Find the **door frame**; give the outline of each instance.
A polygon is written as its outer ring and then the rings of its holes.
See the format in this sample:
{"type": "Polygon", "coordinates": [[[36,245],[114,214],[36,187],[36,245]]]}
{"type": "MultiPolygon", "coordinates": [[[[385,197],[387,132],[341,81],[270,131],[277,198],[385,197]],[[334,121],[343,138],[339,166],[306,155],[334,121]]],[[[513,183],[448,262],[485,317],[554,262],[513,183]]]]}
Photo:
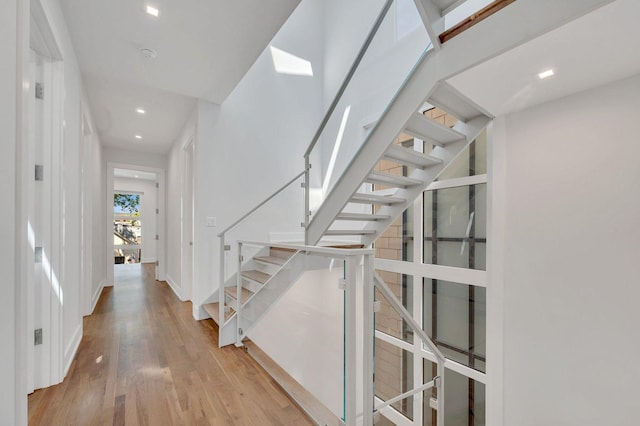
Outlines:
{"type": "MultiPolygon", "coordinates": [[[[39,306],[35,305],[35,249],[34,238],[29,233],[30,220],[36,207],[33,192],[35,185],[33,174],[35,163],[35,147],[33,139],[29,135],[34,126],[27,124],[27,135],[24,139],[21,160],[20,205],[22,210],[20,232],[18,239],[21,256],[21,268],[26,288],[24,318],[27,329],[26,356],[27,392],[59,383],[64,379],[68,366],[64,366],[63,319],[64,252],[62,248],[64,236],[61,231],[63,227],[62,203],[63,189],[64,91],[64,63],[60,48],[40,0],[31,0],[29,8],[30,21],[29,46],[43,61],[43,71],[45,78],[45,92],[46,124],[43,128],[47,152],[43,162],[46,189],[49,193],[46,209],[50,211],[49,224],[42,246],[47,249],[43,257],[50,284],[48,292],[42,294],[39,306]],[[43,345],[37,353],[33,341],[28,339],[29,333],[33,333],[37,308],[43,315],[41,321],[49,327],[43,338],[43,345]]],[[[23,79],[28,82],[27,98],[24,113],[30,110],[34,85],[29,65],[23,72],[23,79]]],[[[30,122],[29,116],[25,121],[30,122]]]]}
{"type": "Polygon", "coordinates": [[[181,300],[192,300],[193,289],[195,270],[195,255],[194,251],[195,221],[195,140],[191,135],[183,145],[181,152],[182,156],[181,173],[181,272],[181,300]],[[189,212],[185,208],[187,203],[191,205],[190,214],[190,221],[184,219],[189,212]],[[185,272],[190,273],[190,282],[185,279],[185,272]],[[189,259],[183,254],[188,251],[192,252],[189,259]]]}
{"type": "Polygon", "coordinates": [[[157,212],[156,231],[158,235],[157,249],[157,262],[155,270],[155,279],[158,281],[166,281],[166,234],[165,225],[166,209],[165,196],[166,192],[165,177],[165,169],[108,161],[107,165],[106,188],[106,222],[105,226],[107,247],[106,254],[107,276],[105,286],[114,286],[113,236],[113,223],[114,219],[113,204],[114,182],[114,169],[118,168],[136,170],[156,173],[157,179],[157,195],[156,204],[157,212]]]}

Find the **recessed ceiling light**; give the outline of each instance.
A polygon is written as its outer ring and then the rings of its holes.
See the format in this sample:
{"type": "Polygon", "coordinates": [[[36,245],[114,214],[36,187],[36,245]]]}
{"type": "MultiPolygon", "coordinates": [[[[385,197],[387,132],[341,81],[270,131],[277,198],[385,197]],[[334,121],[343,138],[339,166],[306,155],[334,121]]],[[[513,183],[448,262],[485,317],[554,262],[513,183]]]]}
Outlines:
{"type": "Polygon", "coordinates": [[[136,178],[139,178],[139,175],[135,175],[132,177],[136,178]]]}
{"type": "Polygon", "coordinates": [[[555,74],[553,69],[548,69],[538,74],[539,79],[544,79],[552,76],[555,74]]]}
{"type": "Polygon", "coordinates": [[[146,8],[146,13],[155,17],[158,17],[159,15],[159,10],[153,6],[147,5],[146,8]]]}
{"type": "Polygon", "coordinates": [[[136,111],[137,113],[141,114],[145,114],[146,112],[145,110],[141,108],[137,108],[136,111]]]}
{"type": "Polygon", "coordinates": [[[142,137],[141,135],[135,135],[135,138],[139,140],[143,138],[142,137]]]}

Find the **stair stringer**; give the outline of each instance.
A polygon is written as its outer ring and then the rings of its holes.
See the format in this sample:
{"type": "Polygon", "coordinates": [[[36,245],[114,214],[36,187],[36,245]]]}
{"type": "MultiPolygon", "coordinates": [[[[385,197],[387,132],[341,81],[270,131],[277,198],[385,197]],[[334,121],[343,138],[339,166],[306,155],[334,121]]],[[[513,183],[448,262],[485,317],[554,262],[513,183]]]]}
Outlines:
{"type": "Polygon", "coordinates": [[[219,332],[218,345],[220,348],[234,343],[236,342],[236,333],[238,328],[237,323],[237,315],[234,315],[226,321],[223,325],[219,327],[219,332]]]}
{"type": "Polygon", "coordinates": [[[375,165],[383,156],[391,141],[405,128],[409,118],[422,106],[437,82],[433,76],[437,75],[435,62],[428,59],[435,56],[436,51],[430,50],[424,54],[412,70],[411,75],[406,81],[387,107],[378,121],[365,140],[348,166],[335,185],[327,198],[314,215],[308,226],[306,234],[306,245],[315,245],[332,223],[337,215],[343,210],[351,197],[362,184],[375,165]]]}
{"type": "Polygon", "coordinates": [[[412,187],[408,189],[397,189],[391,196],[407,199],[405,203],[388,206],[382,206],[378,211],[379,214],[391,216],[387,219],[378,221],[374,223],[367,223],[363,228],[376,230],[375,234],[362,236],[362,241],[363,245],[367,246],[373,243],[408,207],[412,205],[415,201],[427,188],[468,145],[480,135],[480,134],[493,119],[487,116],[474,118],[467,123],[459,122],[454,128],[466,135],[466,139],[455,143],[449,144],[445,147],[436,147],[431,154],[443,160],[441,165],[415,170],[409,177],[422,180],[423,184],[420,186],[412,187]]]}
{"type": "MultiPolygon", "coordinates": [[[[608,0],[566,0],[560,3],[555,0],[518,0],[488,19],[455,37],[439,48],[424,53],[412,70],[410,76],[390,103],[327,198],[314,215],[307,228],[306,245],[313,245],[317,243],[375,164],[379,161],[388,145],[405,127],[411,114],[418,110],[429,96],[438,81],[444,81],[472,67],[531,40],[612,1],[608,0]]],[[[437,18],[429,7],[430,1],[418,0],[418,5],[428,29],[437,18]]]]}
{"type": "Polygon", "coordinates": [[[306,271],[324,269],[328,268],[328,259],[324,257],[308,255],[305,251],[297,251],[289,260],[279,272],[271,277],[264,287],[243,305],[240,318],[240,324],[237,326],[243,329],[243,339],[254,325],[270,311],[292,286],[296,284],[300,278],[306,271]]]}

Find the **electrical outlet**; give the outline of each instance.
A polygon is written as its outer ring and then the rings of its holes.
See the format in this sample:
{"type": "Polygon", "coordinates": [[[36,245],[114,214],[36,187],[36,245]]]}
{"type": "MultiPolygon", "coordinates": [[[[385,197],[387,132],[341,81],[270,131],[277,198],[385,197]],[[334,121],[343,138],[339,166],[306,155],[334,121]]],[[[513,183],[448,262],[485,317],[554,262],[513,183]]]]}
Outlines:
{"type": "Polygon", "coordinates": [[[216,217],[207,217],[206,220],[206,226],[209,227],[215,227],[217,226],[217,222],[216,217]]]}

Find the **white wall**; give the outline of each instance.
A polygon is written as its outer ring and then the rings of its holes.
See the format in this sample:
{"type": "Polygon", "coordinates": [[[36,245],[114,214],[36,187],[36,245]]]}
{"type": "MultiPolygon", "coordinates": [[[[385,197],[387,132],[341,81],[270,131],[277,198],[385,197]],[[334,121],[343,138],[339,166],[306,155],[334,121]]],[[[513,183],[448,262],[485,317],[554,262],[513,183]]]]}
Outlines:
{"type": "Polygon", "coordinates": [[[93,172],[91,184],[91,212],[92,217],[91,230],[92,259],[91,268],[91,305],[92,311],[97,302],[105,282],[107,274],[106,254],[107,246],[106,236],[104,230],[104,225],[106,222],[106,216],[104,203],[106,198],[106,164],[104,157],[103,148],[97,140],[95,136],[91,137],[92,143],[90,169],[93,172]]]}
{"type": "Polygon", "coordinates": [[[140,216],[142,223],[142,263],[148,263],[157,261],[157,243],[155,239],[157,232],[157,223],[155,210],[157,207],[157,192],[154,181],[139,179],[135,179],[116,177],[114,180],[114,193],[119,191],[140,193],[140,216]]]}
{"type": "MultiPolygon", "coordinates": [[[[377,121],[384,110],[398,90],[421,55],[428,46],[428,35],[411,0],[399,0],[405,7],[398,7],[398,1],[392,5],[361,62],[325,130],[313,157],[313,187],[320,187],[328,179],[331,184],[335,183],[364,141],[369,131],[365,126],[377,121]],[[334,155],[334,148],[339,144],[339,149],[334,155]],[[341,140],[339,130],[342,126],[343,131],[341,140]],[[409,33],[400,32],[399,26],[409,33]]],[[[325,54],[324,104],[326,109],[334,98],[337,90],[373,25],[384,2],[360,0],[351,2],[330,1],[325,4],[325,54]]]]}
{"type": "Polygon", "coordinates": [[[22,272],[19,262],[21,247],[16,238],[16,229],[20,229],[23,223],[20,219],[21,201],[17,196],[16,185],[20,170],[21,149],[24,145],[21,110],[23,93],[18,89],[22,86],[20,76],[27,57],[29,10],[22,1],[5,1],[0,6],[0,55],[4,58],[0,62],[0,137],[3,141],[0,145],[0,195],[5,202],[0,223],[0,239],[3,243],[0,249],[0,267],[3,272],[1,286],[3,295],[0,299],[0,339],[3,343],[0,348],[0,424],[21,425],[27,423],[27,409],[25,364],[20,361],[26,356],[26,342],[18,336],[17,330],[27,331],[17,327],[26,301],[22,298],[20,281],[22,272]]]}
{"type": "Polygon", "coordinates": [[[140,152],[133,150],[127,150],[110,147],[105,146],[103,151],[106,162],[141,166],[160,169],[164,169],[166,165],[167,156],[163,154],[144,152],[140,152]]]}
{"type": "MultiPolygon", "coordinates": [[[[218,243],[216,234],[304,169],[303,153],[321,117],[322,57],[321,41],[322,1],[307,0],[298,7],[272,41],[274,46],[310,61],[313,67],[314,77],[306,77],[275,73],[269,49],[264,52],[224,103],[219,106],[200,101],[198,107],[195,159],[195,273],[194,302],[199,303],[217,288],[218,276],[218,243]],[[205,226],[206,216],[217,217],[217,227],[209,228],[205,226]]],[[[266,210],[234,235],[267,240],[271,231],[301,232],[302,208],[302,189],[298,186],[266,210]]]]}
{"type": "Polygon", "coordinates": [[[503,289],[503,294],[489,293],[489,298],[504,298],[503,337],[504,377],[504,401],[494,400],[489,404],[503,404],[504,425],[629,425],[637,415],[637,385],[640,380],[640,368],[637,360],[640,288],[637,284],[640,273],[640,199],[637,195],[640,178],[638,135],[640,131],[640,75],[513,114],[497,120],[492,157],[506,161],[492,166],[492,180],[504,182],[495,189],[496,209],[503,208],[506,222],[491,224],[498,232],[501,258],[493,258],[494,277],[503,281],[489,283],[503,289]]]}
{"type": "Polygon", "coordinates": [[[332,271],[327,270],[307,271],[255,326],[248,334],[252,341],[257,345],[337,416],[343,417],[343,364],[344,346],[343,342],[344,318],[344,291],[340,289],[337,284],[344,272],[343,267],[334,267],[332,271]]]}
{"type": "Polygon", "coordinates": [[[182,274],[182,240],[181,236],[182,232],[182,211],[181,207],[182,201],[184,162],[184,153],[183,149],[186,144],[195,137],[196,130],[197,106],[189,117],[182,130],[179,137],[172,146],[167,156],[167,228],[166,232],[167,250],[167,279],[179,294],[184,297],[183,291],[182,274]]]}
{"type": "MultiPolygon", "coordinates": [[[[42,4],[63,57],[64,65],[64,103],[63,154],[63,213],[62,260],[63,270],[61,276],[62,291],[65,296],[63,308],[63,340],[64,358],[63,363],[65,370],[69,367],[82,336],[82,311],[80,298],[81,272],[79,251],[81,247],[81,195],[80,172],[83,159],[80,145],[84,140],[82,128],[83,104],[88,104],[83,92],[82,79],[73,47],[58,0],[42,0],[42,4]]],[[[91,118],[87,108],[83,111],[91,118]]]]}

